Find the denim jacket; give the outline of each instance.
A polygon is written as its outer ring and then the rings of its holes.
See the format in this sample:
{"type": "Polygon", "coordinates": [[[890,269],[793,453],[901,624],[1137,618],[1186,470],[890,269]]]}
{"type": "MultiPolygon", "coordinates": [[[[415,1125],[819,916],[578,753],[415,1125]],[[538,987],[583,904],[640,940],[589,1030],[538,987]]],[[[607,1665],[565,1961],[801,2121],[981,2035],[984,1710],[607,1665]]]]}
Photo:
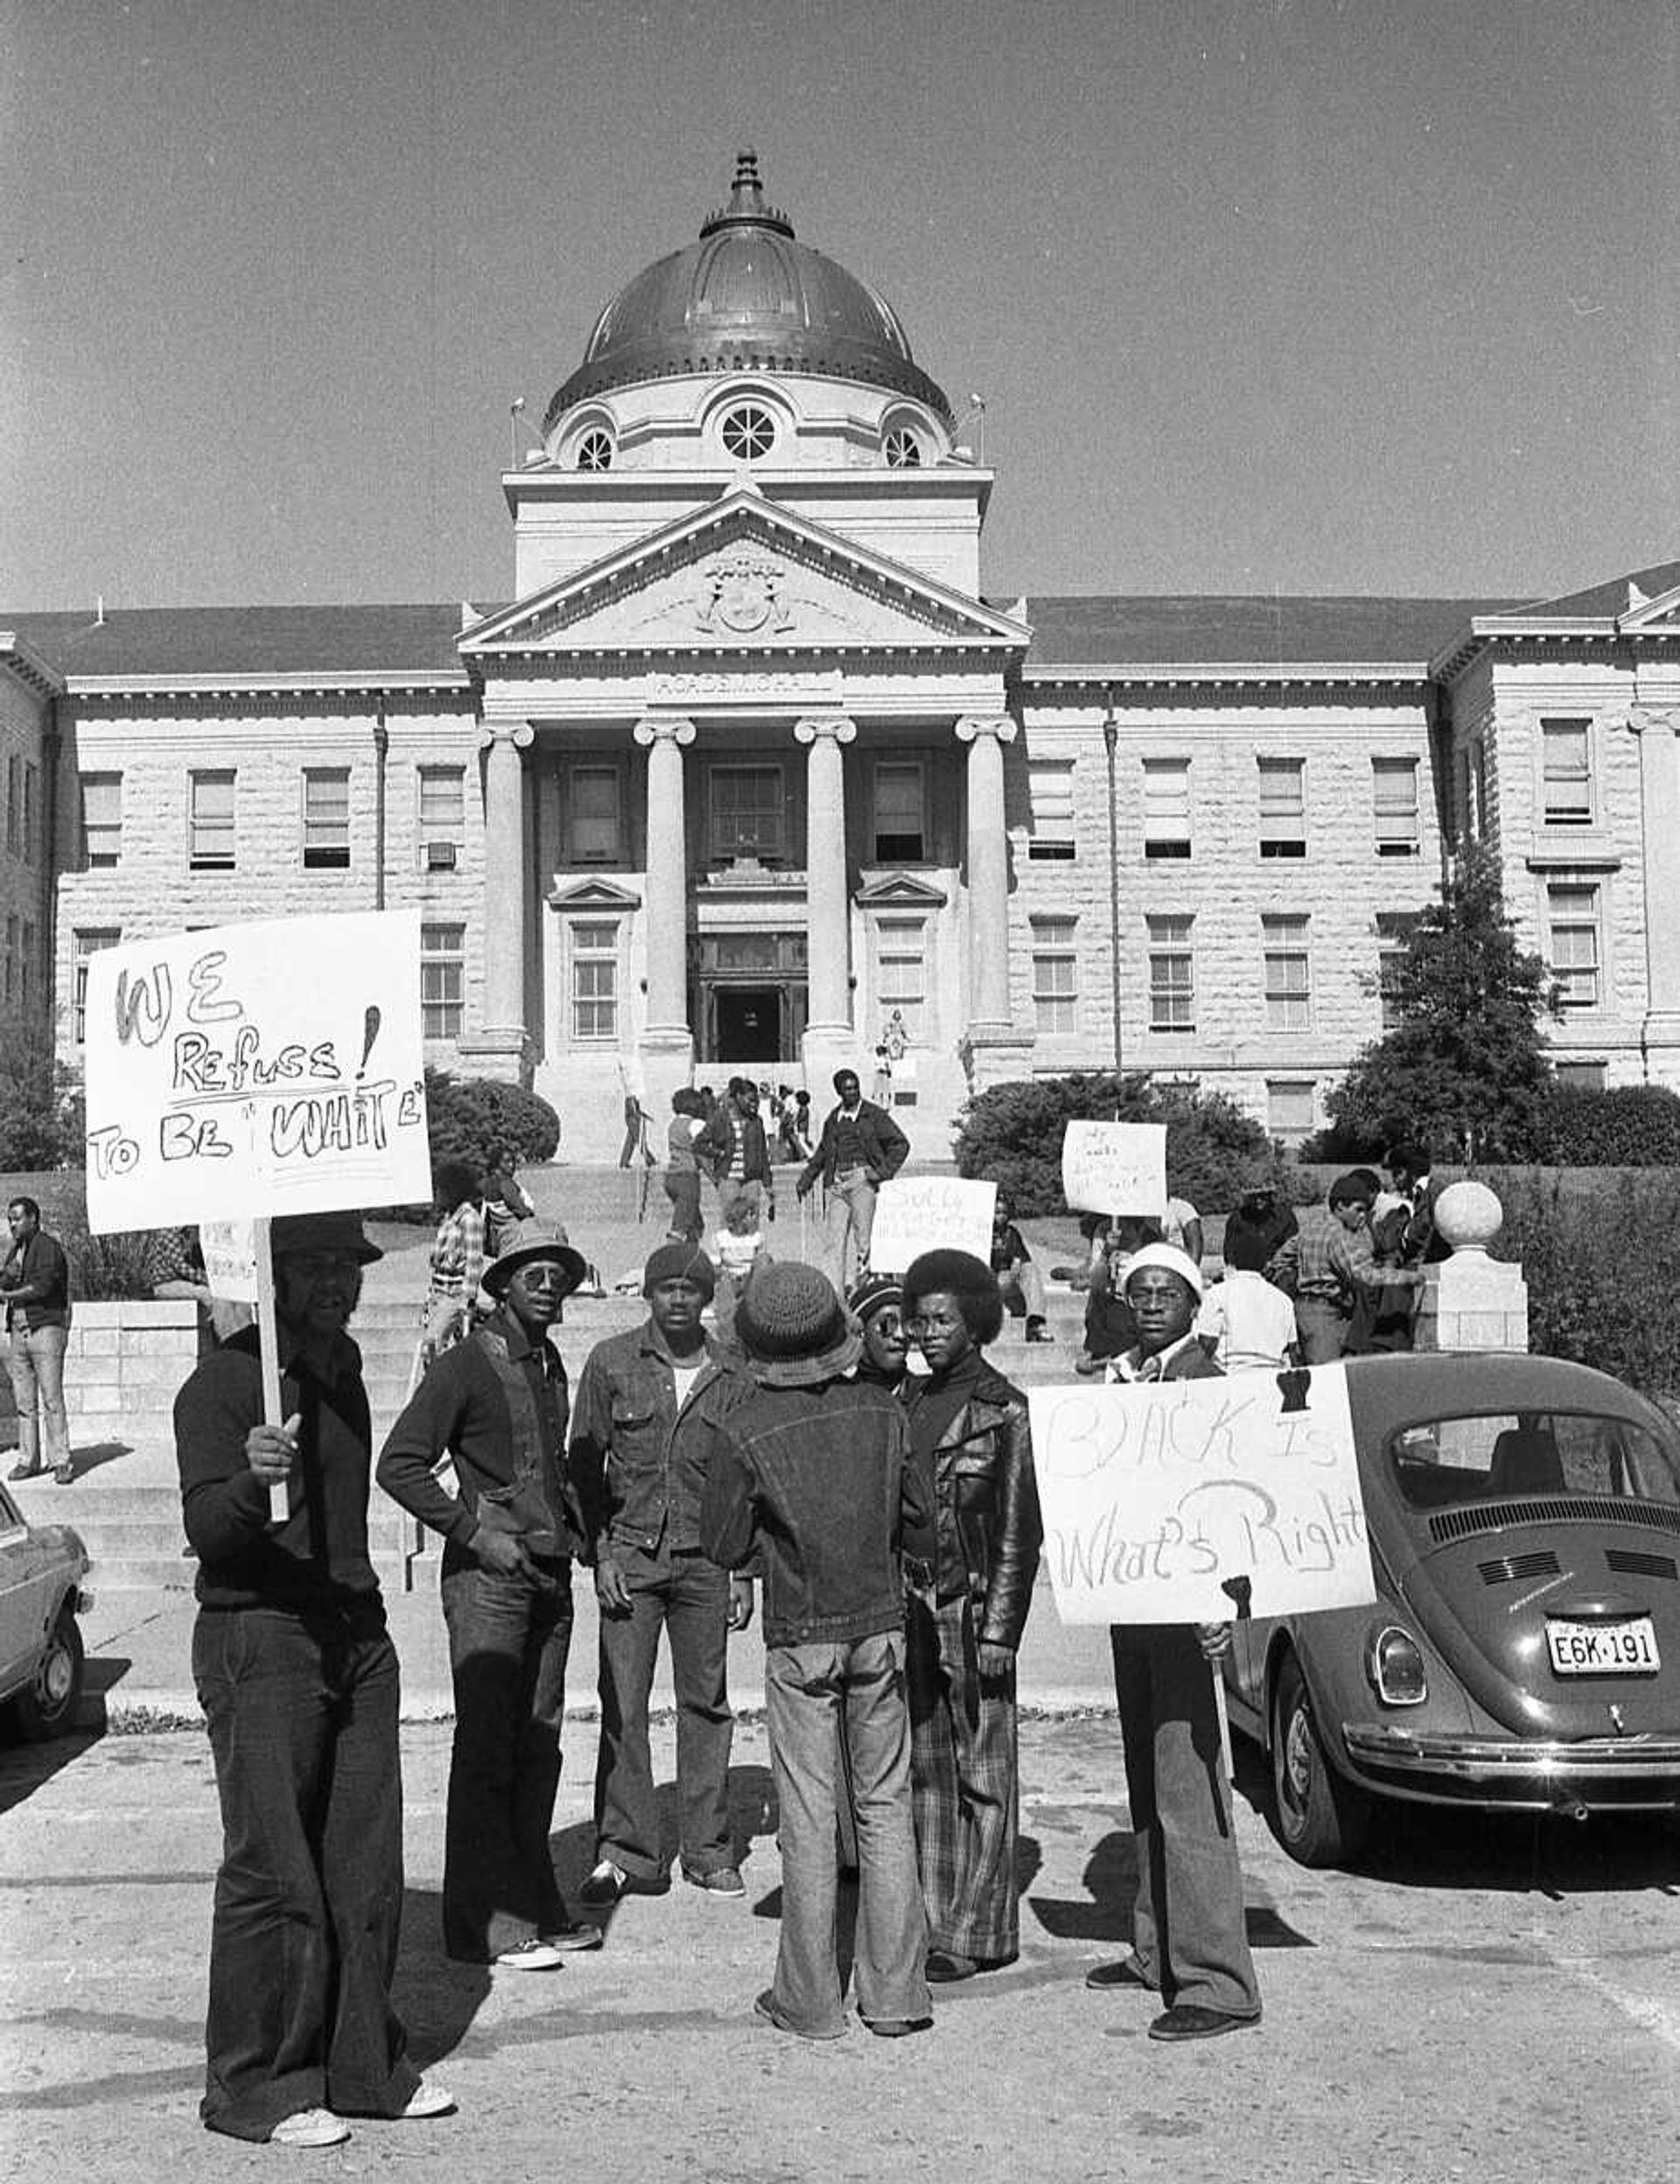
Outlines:
{"type": "Polygon", "coordinates": [[[987,1367],[970,1397],[941,1435],[934,1457],[937,1565],[934,1583],[941,1600],[968,1597],[973,1604],[976,1641],[1018,1648],[1032,1600],[1043,1536],[1026,1397],[1012,1384],[987,1367]]]}
{"type": "Polygon", "coordinates": [[[730,1415],[718,1459],[709,1475],[702,1515],[702,1544],[712,1559],[764,1577],[763,1633],[767,1647],[848,1642],[903,1628],[904,1599],[899,1547],[905,1522],[926,1523],[925,1486],[908,1461],[909,1441],[901,1405],[878,1384],[842,1380],[811,1388],[758,1389],[730,1415]]]}
{"type": "Polygon", "coordinates": [[[662,1542],[673,1551],[698,1550],[701,1496],[723,1419],[752,1390],[739,1366],[708,1341],[703,1367],[679,1412],[669,1352],[650,1320],[635,1330],[602,1340],[590,1352],[576,1390],[569,1469],[583,1518],[585,1559],[595,1560],[607,1549],[626,1547],[656,1554],[662,1542]]]}

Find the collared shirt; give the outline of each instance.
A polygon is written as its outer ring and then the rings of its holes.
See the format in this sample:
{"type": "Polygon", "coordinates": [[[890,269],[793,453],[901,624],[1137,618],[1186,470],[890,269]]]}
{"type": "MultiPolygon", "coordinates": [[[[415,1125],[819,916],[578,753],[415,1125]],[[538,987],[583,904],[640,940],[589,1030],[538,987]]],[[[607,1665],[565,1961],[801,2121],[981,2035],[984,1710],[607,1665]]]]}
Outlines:
{"type": "Polygon", "coordinates": [[[7,1327],[22,1326],[31,1330],[48,1326],[67,1326],[69,1319],[68,1264],[61,1245],[56,1238],[38,1228],[25,1242],[13,1243],[0,1271],[0,1281],[6,1292],[23,1287],[30,1294],[17,1302],[6,1298],[5,1319],[7,1327]]]}
{"type": "Polygon", "coordinates": [[[1144,1357],[1135,1348],[1108,1362],[1105,1376],[1110,1382],[1132,1384],[1145,1384],[1158,1382],[1166,1377],[1169,1366],[1182,1354],[1199,1347],[1197,1337],[1194,1330],[1175,1343],[1149,1357],[1144,1357]]]}
{"type": "Polygon", "coordinates": [[[1350,1312],[1360,1287],[1380,1279],[1374,1241],[1366,1222],[1349,1233],[1326,1209],[1320,1209],[1278,1253],[1278,1265],[1294,1267],[1296,1296],[1331,1303],[1350,1312]]]}
{"type": "Polygon", "coordinates": [[[705,1480],[724,1417],[752,1390],[739,1367],[706,1339],[703,1369],[679,1405],[673,1354],[651,1318],[640,1327],[601,1341],[592,1349],[577,1387],[569,1468],[596,1553],[609,1546],[628,1546],[648,1553],[691,1551],[700,1547],[699,1516],[705,1480]]]}
{"type": "Polygon", "coordinates": [[[430,1256],[430,1287],[433,1297],[463,1298],[470,1304],[477,1296],[486,1259],[486,1224],[483,1208],[469,1200],[462,1203],[439,1223],[430,1256]]]}
{"type": "Polygon", "coordinates": [[[866,1166],[867,1157],[860,1126],[861,1105],[858,1109],[849,1111],[843,1108],[836,1110],[834,1147],[836,1173],[866,1166]]]}

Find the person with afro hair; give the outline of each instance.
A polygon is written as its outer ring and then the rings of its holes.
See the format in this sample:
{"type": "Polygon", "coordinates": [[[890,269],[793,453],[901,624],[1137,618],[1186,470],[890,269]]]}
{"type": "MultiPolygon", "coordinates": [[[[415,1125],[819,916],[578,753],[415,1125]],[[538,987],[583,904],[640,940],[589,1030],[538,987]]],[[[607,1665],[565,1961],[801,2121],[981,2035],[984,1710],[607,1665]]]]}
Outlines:
{"type": "Polygon", "coordinates": [[[1032,1598],[1042,1536],[1026,1397],[986,1362],[983,1347],[998,1335],[1004,1313],[998,1279],[983,1259],[942,1249],[918,1256],[904,1277],[905,1326],[930,1369],[908,1395],[913,1467],[932,1491],[933,1522],[906,1530],[904,1553],[911,1577],[907,1622],[914,1806],[920,1877],[929,1923],[928,1978],[953,1981],[1012,1962],[1018,1952],[1016,1658],[1032,1598]]]}

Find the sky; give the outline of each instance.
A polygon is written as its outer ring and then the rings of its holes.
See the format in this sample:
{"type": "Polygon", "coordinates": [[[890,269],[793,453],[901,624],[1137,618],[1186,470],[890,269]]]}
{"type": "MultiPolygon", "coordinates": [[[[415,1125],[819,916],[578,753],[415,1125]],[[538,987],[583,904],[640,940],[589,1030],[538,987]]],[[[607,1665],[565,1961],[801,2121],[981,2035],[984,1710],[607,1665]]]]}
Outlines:
{"type": "Polygon", "coordinates": [[[747,144],[800,236],[882,290],[957,410],[984,396],[984,458],[998,472],[982,559],[989,594],[1294,592],[1544,597],[1680,556],[1680,11],[1670,0],[0,0],[0,614],[51,608],[508,598],[512,530],[500,486],[515,396],[539,419],[604,304],[645,263],[693,240],[747,144]]]}

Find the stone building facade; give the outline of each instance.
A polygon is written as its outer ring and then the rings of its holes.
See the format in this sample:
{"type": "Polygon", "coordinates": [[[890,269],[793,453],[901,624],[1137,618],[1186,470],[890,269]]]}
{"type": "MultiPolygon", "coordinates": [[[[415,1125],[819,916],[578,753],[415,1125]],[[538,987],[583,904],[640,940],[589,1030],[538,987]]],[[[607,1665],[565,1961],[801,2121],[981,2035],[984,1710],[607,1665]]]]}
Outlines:
{"type": "Polygon", "coordinates": [[[1522,936],[1554,963],[1568,1003],[1552,1041],[1579,1081],[1680,1082],[1680,564],[1560,599],[987,598],[981,537],[993,480],[882,298],[796,237],[743,154],[730,198],[691,243],[639,274],[602,313],[525,458],[502,480],[512,522],[513,597],[504,604],[18,615],[0,635],[0,738],[35,784],[36,862],[0,848],[7,920],[34,904],[32,1006],[52,1007],[66,1060],[80,1046],[82,965],[112,939],[283,912],[414,906],[423,919],[422,1000],[429,1057],[465,1070],[524,1078],[561,1108],[572,1157],[612,1157],[629,1094],[661,1116],[676,1084],[737,1074],[810,1088],[820,1109],[841,1062],[878,1084],[924,1156],[946,1151],[950,1118],[974,1088],[1031,1073],[1124,1063],[1227,1092],[1287,1139],[1321,1122],[1323,1093],[1382,1024],[1382,967],[1460,841],[1492,845],[1522,936]]]}

